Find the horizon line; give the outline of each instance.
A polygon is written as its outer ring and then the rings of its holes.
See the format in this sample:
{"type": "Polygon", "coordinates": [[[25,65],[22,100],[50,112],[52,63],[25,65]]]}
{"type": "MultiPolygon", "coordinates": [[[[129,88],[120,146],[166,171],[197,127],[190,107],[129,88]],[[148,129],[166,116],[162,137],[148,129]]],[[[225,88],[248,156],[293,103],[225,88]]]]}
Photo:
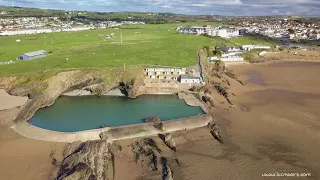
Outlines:
{"type": "Polygon", "coordinates": [[[195,16],[213,16],[232,17],[285,17],[312,18],[320,18],[320,17],[316,16],[312,16],[294,15],[249,15],[251,16],[245,15],[228,15],[210,14],[185,14],[169,12],[165,12],[147,11],[103,11],[85,10],[74,10],[58,8],[49,8],[37,7],[19,6],[11,5],[13,6],[3,5],[0,4],[0,7],[4,7],[21,8],[31,9],[50,10],[64,11],[75,12],[87,12],[106,13],[125,13],[123,12],[132,13],[149,13],[166,14],[164,13],[176,15],[195,16]]]}

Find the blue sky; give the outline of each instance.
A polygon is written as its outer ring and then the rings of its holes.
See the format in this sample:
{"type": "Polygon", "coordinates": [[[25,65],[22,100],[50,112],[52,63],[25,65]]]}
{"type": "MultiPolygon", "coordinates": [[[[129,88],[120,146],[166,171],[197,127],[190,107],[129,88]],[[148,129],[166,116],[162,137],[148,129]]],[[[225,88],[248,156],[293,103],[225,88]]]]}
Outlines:
{"type": "Polygon", "coordinates": [[[320,0],[0,0],[0,5],[12,5],[26,7],[51,8],[52,9],[77,10],[83,10],[107,12],[128,11],[133,11],[146,12],[150,11],[155,12],[167,12],[187,14],[208,14],[231,15],[287,15],[310,16],[320,17],[320,0]]]}

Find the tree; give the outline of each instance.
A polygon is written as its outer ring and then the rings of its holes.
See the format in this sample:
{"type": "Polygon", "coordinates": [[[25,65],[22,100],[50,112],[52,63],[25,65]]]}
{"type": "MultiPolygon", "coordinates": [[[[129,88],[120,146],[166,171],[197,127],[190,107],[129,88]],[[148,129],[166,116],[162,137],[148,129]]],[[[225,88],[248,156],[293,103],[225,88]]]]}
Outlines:
{"type": "Polygon", "coordinates": [[[288,32],[291,34],[294,34],[296,32],[294,30],[290,28],[289,30],[288,28],[288,32]]]}
{"type": "Polygon", "coordinates": [[[213,56],[213,52],[211,47],[209,46],[205,46],[204,49],[206,50],[207,54],[208,58],[209,57],[213,56]]]}
{"type": "Polygon", "coordinates": [[[223,53],[222,52],[221,50],[217,49],[216,48],[213,52],[214,55],[218,57],[221,57],[223,53]]]}

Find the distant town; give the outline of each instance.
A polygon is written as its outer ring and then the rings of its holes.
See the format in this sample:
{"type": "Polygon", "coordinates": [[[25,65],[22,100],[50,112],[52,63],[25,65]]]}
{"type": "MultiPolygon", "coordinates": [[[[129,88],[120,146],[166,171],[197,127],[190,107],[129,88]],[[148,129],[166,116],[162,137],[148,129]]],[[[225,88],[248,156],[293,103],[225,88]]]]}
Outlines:
{"type": "Polygon", "coordinates": [[[182,34],[206,35],[211,36],[218,36],[224,38],[230,38],[242,36],[248,34],[252,34],[266,36],[270,38],[279,39],[288,41],[293,40],[293,41],[308,40],[312,41],[320,39],[320,21],[316,19],[305,18],[287,17],[232,17],[215,15],[189,16],[179,14],[165,13],[97,13],[77,11],[67,12],[69,11],[39,10],[32,15],[28,13],[28,8],[21,8],[17,7],[9,8],[0,8],[0,35],[5,36],[24,34],[30,34],[45,33],[67,31],[77,31],[93,29],[114,28],[127,24],[160,24],[164,23],[191,22],[195,19],[204,21],[203,26],[182,26],[177,28],[177,31],[182,34]],[[211,26],[209,22],[222,22],[226,25],[216,26],[211,26]]]}
{"type": "Polygon", "coordinates": [[[182,34],[206,35],[211,36],[218,36],[224,38],[228,38],[239,37],[248,34],[257,34],[270,37],[270,38],[281,39],[285,38],[293,40],[320,40],[320,26],[319,22],[317,23],[298,23],[294,21],[291,21],[287,19],[282,19],[275,21],[270,21],[266,20],[261,22],[249,21],[243,21],[242,23],[238,23],[238,26],[214,26],[206,25],[202,26],[180,27],[177,28],[177,31],[182,34]]]}
{"type": "Polygon", "coordinates": [[[0,35],[5,36],[24,34],[28,34],[49,33],[53,32],[74,31],[79,31],[93,29],[112,28],[120,26],[126,24],[145,24],[144,22],[138,21],[125,21],[119,22],[111,21],[91,22],[87,24],[80,22],[73,21],[69,20],[65,21],[62,20],[58,17],[21,17],[19,18],[10,18],[0,19],[0,35]]]}

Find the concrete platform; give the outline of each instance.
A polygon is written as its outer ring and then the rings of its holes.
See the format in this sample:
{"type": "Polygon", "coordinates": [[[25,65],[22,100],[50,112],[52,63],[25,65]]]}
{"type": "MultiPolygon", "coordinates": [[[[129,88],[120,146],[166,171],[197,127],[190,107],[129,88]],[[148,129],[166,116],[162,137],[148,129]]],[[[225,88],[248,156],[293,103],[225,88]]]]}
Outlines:
{"type": "Polygon", "coordinates": [[[44,141],[55,142],[68,142],[81,141],[100,140],[99,134],[103,132],[107,134],[108,138],[108,142],[113,142],[111,141],[132,138],[151,136],[155,136],[161,133],[169,133],[185,129],[192,129],[200,127],[206,126],[211,119],[213,118],[209,115],[206,114],[197,116],[179,119],[167,121],[162,122],[166,130],[161,131],[153,127],[153,123],[145,123],[133,125],[116,127],[110,127],[92,130],[75,132],[58,132],[40,128],[32,125],[27,122],[24,122],[16,124],[11,127],[14,131],[23,136],[31,139],[44,141]]]}

